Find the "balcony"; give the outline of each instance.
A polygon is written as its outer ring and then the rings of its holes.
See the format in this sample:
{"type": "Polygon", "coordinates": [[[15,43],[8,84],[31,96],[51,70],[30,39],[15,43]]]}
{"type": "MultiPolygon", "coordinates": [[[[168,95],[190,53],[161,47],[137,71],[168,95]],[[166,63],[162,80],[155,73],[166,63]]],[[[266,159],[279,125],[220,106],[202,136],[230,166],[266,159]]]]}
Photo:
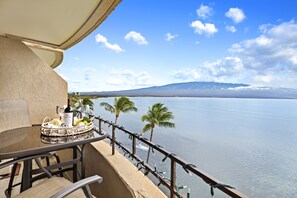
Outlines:
{"type": "MultiPolygon", "coordinates": [[[[205,183],[205,185],[210,187],[210,194],[214,194],[215,188],[232,197],[246,197],[245,195],[239,192],[232,187],[224,184],[196,167],[195,165],[187,163],[181,158],[167,151],[162,146],[157,145],[138,135],[133,133],[121,126],[118,126],[110,122],[99,117],[96,117],[96,124],[100,132],[103,129],[102,124],[110,127],[110,134],[108,137],[110,141],[110,145],[106,142],[97,142],[87,145],[86,148],[84,162],[86,176],[99,175],[104,178],[104,182],[92,186],[91,188],[94,195],[98,197],[164,197],[168,196],[173,197],[184,197],[179,193],[180,188],[176,184],[176,177],[177,165],[183,168],[185,172],[190,173],[202,179],[205,183]],[[145,163],[136,153],[136,140],[141,141],[143,145],[151,146],[155,152],[159,152],[164,156],[163,161],[167,160],[170,161],[170,179],[166,178],[156,167],[152,168],[150,165],[145,163]],[[116,140],[115,131],[127,134],[129,138],[130,136],[132,148],[130,150],[124,145],[116,140]],[[162,185],[168,189],[162,191],[156,186],[161,186],[162,185]],[[153,183],[146,175],[154,176],[155,178],[153,183]],[[121,152],[116,150],[117,145],[121,152]],[[135,163],[133,165],[133,159],[135,163]]],[[[58,153],[62,161],[67,161],[72,159],[72,149],[59,151],[58,153]]],[[[1,191],[4,192],[10,178],[1,179],[1,191]]],[[[15,179],[15,183],[21,182],[20,181],[22,169],[21,169],[15,179]]],[[[70,171],[63,175],[72,181],[73,176],[70,171]]],[[[20,192],[18,186],[13,189],[12,195],[16,195],[20,192]]],[[[190,191],[187,195],[190,196],[190,191]]],[[[44,160],[44,166],[46,163],[44,160]]]]}
{"type": "MultiPolygon", "coordinates": [[[[36,5],[33,1],[7,1],[1,5],[0,10],[0,100],[10,100],[21,99],[27,101],[29,108],[30,124],[40,125],[44,117],[48,116],[52,117],[56,116],[55,107],[66,103],[68,86],[66,81],[61,78],[53,69],[61,63],[63,58],[63,52],[80,41],[102,23],[105,19],[116,7],[121,2],[117,0],[103,0],[99,1],[88,1],[87,12],[81,12],[81,16],[76,15],[82,6],[78,3],[67,1],[56,6],[54,1],[36,5]],[[63,18],[63,14],[66,9],[74,13],[78,20],[63,18]],[[42,11],[49,13],[42,16],[39,24],[33,24],[32,20],[37,18],[42,11]],[[54,38],[49,28],[48,22],[52,23],[57,34],[54,38]],[[16,17],[13,13],[19,13],[21,17],[16,17]],[[37,26],[39,31],[31,31],[37,26]],[[57,14],[57,7],[61,8],[57,14]],[[54,19],[51,13],[55,13],[54,19]],[[50,8],[51,12],[46,11],[50,8]],[[18,24],[26,24],[21,26],[18,24]]],[[[176,167],[182,167],[186,172],[190,172],[205,181],[207,187],[216,188],[233,197],[246,197],[234,189],[222,184],[217,180],[161,147],[127,130],[108,121],[98,117],[97,124],[100,131],[103,124],[109,126],[111,146],[106,142],[97,142],[87,145],[85,151],[85,166],[86,176],[99,175],[105,179],[101,184],[91,185],[92,192],[95,196],[102,197],[175,197],[180,196],[176,182],[176,167]],[[137,155],[135,145],[136,139],[149,146],[163,155],[164,159],[170,162],[170,178],[165,178],[154,168],[147,164],[137,155]],[[123,132],[131,138],[132,149],[116,141],[115,130],[123,132]],[[156,186],[160,183],[161,187],[166,187],[165,194],[156,186]],[[146,176],[156,176],[155,183],[146,176]],[[116,145],[120,147],[118,152],[116,149],[116,145]],[[133,158],[135,165],[131,162],[133,158]]],[[[72,150],[57,151],[62,161],[72,159],[72,150]]],[[[8,178],[1,178],[1,192],[0,197],[4,197],[3,193],[9,180],[8,178]]],[[[15,179],[14,183],[20,183],[23,165],[22,163],[19,172],[15,179]]],[[[20,192],[18,186],[13,189],[12,195],[16,195],[20,192]]],[[[66,173],[63,176],[71,180],[74,175],[66,173]]]]}

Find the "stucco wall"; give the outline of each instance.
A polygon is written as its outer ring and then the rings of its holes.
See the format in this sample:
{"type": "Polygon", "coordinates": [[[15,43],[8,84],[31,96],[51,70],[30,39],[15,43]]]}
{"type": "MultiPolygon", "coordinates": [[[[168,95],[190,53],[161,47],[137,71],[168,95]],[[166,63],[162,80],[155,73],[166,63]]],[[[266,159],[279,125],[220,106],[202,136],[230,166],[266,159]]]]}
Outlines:
{"type": "Polygon", "coordinates": [[[67,101],[67,83],[49,66],[42,60],[29,48],[24,44],[21,41],[10,39],[0,36],[0,99],[23,99],[28,102],[31,119],[33,124],[41,123],[45,116],[57,117],[55,110],[56,105],[64,105],[67,101]]]}
{"type": "Polygon", "coordinates": [[[137,198],[164,198],[166,197],[160,189],[153,184],[151,180],[149,179],[140,171],[128,160],[116,151],[115,155],[111,155],[111,146],[103,141],[99,141],[87,146],[86,164],[86,175],[90,176],[98,174],[103,177],[103,182],[100,184],[94,184],[91,188],[94,195],[104,198],[114,197],[137,198]]]}
{"type": "MultiPolygon", "coordinates": [[[[86,146],[86,153],[85,164],[86,176],[99,175],[103,177],[103,182],[99,184],[92,184],[91,187],[92,192],[96,197],[105,198],[166,198],[165,194],[149,179],[141,172],[129,161],[118,152],[116,150],[115,155],[111,155],[111,146],[107,143],[103,141],[99,141],[86,146]]],[[[71,159],[72,155],[72,151],[70,150],[58,151],[60,158],[64,161],[71,159]]],[[[71,171],[66,174],[71,177],[71,171]]]]}

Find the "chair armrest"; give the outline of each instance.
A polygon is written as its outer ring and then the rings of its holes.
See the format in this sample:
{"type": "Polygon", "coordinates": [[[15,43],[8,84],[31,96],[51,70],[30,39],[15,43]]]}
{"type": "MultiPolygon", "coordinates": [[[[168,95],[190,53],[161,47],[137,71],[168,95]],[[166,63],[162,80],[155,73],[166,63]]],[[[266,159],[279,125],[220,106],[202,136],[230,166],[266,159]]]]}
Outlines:
{"type": "Polygon", "coordinates": [[[96,175],[84,179],[74,183],[59,191],[50,197],[51,198],[62,198],[79,189],[80,188],[84,187],[88,187],[89,185],[89,184],[97,182],[100,183],[102,182],[103,178],[97,175],[96,175]]]}
{"type": "Polygon", "coordinates": [[[52,155],[48,153],[44,153],[46,154],[41,154],[32,156],[24,157],[10,160],[10,161],[5,162],[1,164],[0,165],[0,169],[1,169],[7,166],[20,162],[26,160],[34,159],[40,157],[46,157],[46,156],[50,157],[52,155]]]}

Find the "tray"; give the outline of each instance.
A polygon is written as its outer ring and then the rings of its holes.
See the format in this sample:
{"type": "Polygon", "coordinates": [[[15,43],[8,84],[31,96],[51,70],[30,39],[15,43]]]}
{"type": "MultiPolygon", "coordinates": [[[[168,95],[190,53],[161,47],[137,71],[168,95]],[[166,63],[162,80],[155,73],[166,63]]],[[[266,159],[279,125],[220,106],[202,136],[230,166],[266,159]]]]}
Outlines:
{"type": "Polygon", "coordinates": [[[46,144],[51,144],[64,143],[78,141],[94,137],[94,133],[91,131],[81,134],[68,136],[49,136],[41,135],[41,142],[45,143],[46,144]]]}
{"type": "Polygon", "coordinates": [[[68,127],[64,126],[60,127],[53,127],[48,125],[48,123],[52,120],[48,117],[45,117],[41,126],[41,134],[45,136],[60,137],[77,135],[85,133],[94,129],[94,124],[95,123],[91,122],[87,125],[78,126],[68,127]]]}

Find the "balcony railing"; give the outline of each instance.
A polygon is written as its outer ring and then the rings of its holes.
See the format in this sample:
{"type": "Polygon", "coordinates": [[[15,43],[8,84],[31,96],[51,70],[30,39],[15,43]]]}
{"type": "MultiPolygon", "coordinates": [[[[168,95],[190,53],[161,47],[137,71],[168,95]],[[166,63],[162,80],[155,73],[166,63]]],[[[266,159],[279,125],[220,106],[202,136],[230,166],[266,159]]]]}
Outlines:
{"type": "Polygon", "coordinates": [[[101,117],[95,117],[99,122],[99,131],[102,130],[102,124],[105,124],[111,127],[111,135],[108,136],[111,142],[112,151],[112,155],[114,155],[116,146],[119,146],[128,156],[137,161],[136,165],[139,170],[143,170],[145,175],[150,173],[158,179],[160,183],[158,185],[162,184],[169,189],[170,193],[170,198],[182,197],[179,193],[176,184],[176,166],[179,165],[188,173],[192,173],[200,178],[207,184],[210,186],[210,192],[212,196],[214,193],[214,188],[216,188],[228,195],[235,198],[241,198],[248,197],[235,189],[235,188],[228,185],[224,184],[196,167],[195,165],[188,163],[184,160],[179,157],[175,154],[167,151],[162,146],[155,144],[147,139],[142,137],[138,134],[130,131],[121,126],[115,124],[110,121],[102,119],[101,117]],[[137,140],[157,151],[165,156],[162,161],[169,159],[170,161],[170,179],[165,178],[161,173],[157,171],[156,167],[152,168],[149,164],[145,163],[136,153],[136,140],[137,140]],[[132,148],[130,149],[121,143],[116,140],[116,129],[124,133],[128,134],[132,142],[132,148]]]}

